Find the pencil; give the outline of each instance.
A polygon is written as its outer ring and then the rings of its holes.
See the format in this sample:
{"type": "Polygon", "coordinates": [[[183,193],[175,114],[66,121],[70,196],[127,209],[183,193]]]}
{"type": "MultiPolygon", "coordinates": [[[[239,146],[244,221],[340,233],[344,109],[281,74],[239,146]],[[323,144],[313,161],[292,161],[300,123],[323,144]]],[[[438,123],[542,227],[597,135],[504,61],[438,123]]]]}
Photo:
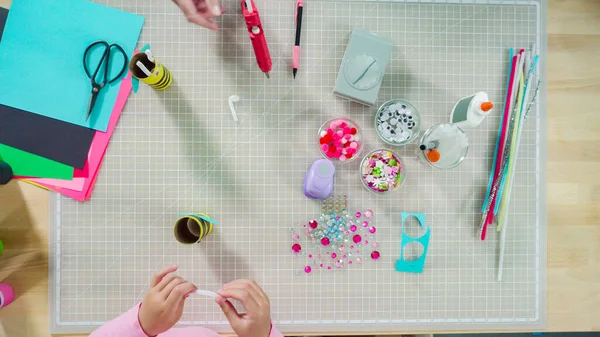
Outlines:
{"type": "Polygon", "coordinates": [[[297,0],[296,7],[296,31],[295,42],[293,52],[293,61],[292,59],[293,74],[294,80],[297,74],[300,63],[300,50],[301,33],[303,13],[303,0],[297,0]]]}

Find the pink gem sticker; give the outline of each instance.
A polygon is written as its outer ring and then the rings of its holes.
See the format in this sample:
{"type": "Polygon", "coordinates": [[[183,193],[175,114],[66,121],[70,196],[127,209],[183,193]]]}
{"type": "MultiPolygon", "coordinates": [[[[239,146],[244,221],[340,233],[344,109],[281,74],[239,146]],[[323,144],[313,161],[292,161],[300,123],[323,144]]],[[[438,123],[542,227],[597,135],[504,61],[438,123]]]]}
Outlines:
{"type": "Polygon", "coordinates": [[[362,237],[361,236],[357,234],[358,235],[354,235],[353,238],[353,242],[357,244],[361,242],[362,241],[362,237]]]}
{"type": "Polygon", "coordinates": [[[333,259],[337,258],[337,254],[336,253],[332,253],[331,256],[332,260],[333,259]]]}
{"type": "Polygon", "coordinates": [[[311,220],[309,223],[309,227],[312,229],[316,229],[318,226],[318,222],[315,220],[311,220]]]}
{"type": "Polygon", "coordinates": [[[373,215],[373,211],[369,209],[365,211],[364,214],[366,218],[371,218],[373,215]]]}
{"type": "Polygon", "coordinates": [[[304,269],[305,273],[309,274],[310,272],[311,274],[312,268],[310,266],[306,266],[304,269]]]}
{"type": "Polygon", "coordinates": [[[380,257],[380,253],[377,251],[373,251],[371,254],[371,258],[374,260],[378,260],[380,257]]]}
{"type": "Polygon", "coordinates": [[[377,242],[375,242],[371,245],[375,248],[379,248],[379,243],[377,242]]]}
{"type": "Polygon", "coordinates": [[[366,228],[367,227],[369,226],[369,222],[365,221],[362,223],[362,226],[366,228]]]}
{"type": "Polygon", "coordinates": [[[300,238],[299,234],[295,233],[294,233],[292,237],[294,241],[299,241],[300,239],[300,238]]]}
{"type": "Polygon", "coordinates": [[[298,253],[301,252],[301,245],[296,243],[297,244],[293,244],[292,249],[292,250],[294,253],[298,253]]]}
{"type": "Polygon", "coordinates": [[[326,237],[325,237],[321,239],[321,244],[324,246],[328,246],[330,243],[330,239],[326,237]]]}
{"type": "Polygon", "coordinates": [[[376,233],[376,228],[373,226],[369,228],[369,232],[372,234],[376,233]]]}
{"type": "Polygon", "coordinates": [[[356,232],[357,228],[357,227],[356,225],[352,225],[350,228],[351,233],[352,232],[356,232]]]}
{"type": "Polygon", "coordinates": [[[357,217],[355,218],[361,218],[362,215],[361,212],[357,212],[355,216],[357,217]]]}

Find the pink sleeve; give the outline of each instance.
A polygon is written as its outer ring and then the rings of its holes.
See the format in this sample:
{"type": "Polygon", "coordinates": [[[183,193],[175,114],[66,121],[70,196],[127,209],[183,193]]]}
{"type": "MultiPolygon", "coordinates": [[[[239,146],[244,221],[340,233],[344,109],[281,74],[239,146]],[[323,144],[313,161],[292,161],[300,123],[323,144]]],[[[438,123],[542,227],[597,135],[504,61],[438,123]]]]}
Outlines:
{"type": "Polygon", "coordinates": [[[143,331],[139,323],[138,316],[139,310],[141,303],[131,309],[115,319],[106,323],[106,324],[94,331],[89,337],[121,337],[125,336],[132,337],[148,337],[143,331]]]}
{"type": "Polygon", "coordinates": [[[269,337],[283,337],[283,336],[279,330],[273,325],[272,324],[271,331],[269,337]]]}
{"type": "MultiPolygon", "coordinates": [[[[141,303],[140,303],[114,320],[108,322],[103,326],[94,331],[89,337],[148,337],[144,332],[140,326],[138,316],[141,303]]],[[[174,328],[160,335],[161,337],[207,337],[220,336],[216,333],[208,329],[197,327],[190,327],[186,328],[174,328]]],[[[273,324],[269,337],[284,337],[273,324]]]]}

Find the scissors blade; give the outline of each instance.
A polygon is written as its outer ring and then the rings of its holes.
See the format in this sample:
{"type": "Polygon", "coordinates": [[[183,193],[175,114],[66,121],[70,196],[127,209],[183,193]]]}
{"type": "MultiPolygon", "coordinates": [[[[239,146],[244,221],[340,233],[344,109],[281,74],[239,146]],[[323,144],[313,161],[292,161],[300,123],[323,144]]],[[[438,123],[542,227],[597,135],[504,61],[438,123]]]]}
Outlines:
{"type": "Polygon", "coordinates": [[[88,107],[86,118],[86,122],[88,121],[94,108],[98,96],[99,90],[100,89],[96,86],[93,86],[89,102],[88,107]]]}

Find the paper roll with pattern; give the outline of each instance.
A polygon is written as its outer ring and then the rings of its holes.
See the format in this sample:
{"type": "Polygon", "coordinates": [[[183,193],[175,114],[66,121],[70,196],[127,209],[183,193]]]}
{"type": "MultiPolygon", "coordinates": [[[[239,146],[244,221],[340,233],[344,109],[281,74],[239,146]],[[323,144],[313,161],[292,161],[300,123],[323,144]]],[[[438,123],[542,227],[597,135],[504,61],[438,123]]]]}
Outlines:
{"type": "Polygon", "coordinates": [[[133,76],[154,89],[160,91],[167,89],[172,84],[173,78],[171,72],[155,58],[148,55],[149,50],[144,53],[138,53],[133,56],[129,64],[129,69],[133,76]]]}
{"type": "Polygon", "coordinates": [[[217,224],[207,214],[194,214],[190,213],[177,220],[174,227],[174,234],[177,241],[187,245],[202,242],[200,241],[212,233],[214,224],[217,224]]]}

